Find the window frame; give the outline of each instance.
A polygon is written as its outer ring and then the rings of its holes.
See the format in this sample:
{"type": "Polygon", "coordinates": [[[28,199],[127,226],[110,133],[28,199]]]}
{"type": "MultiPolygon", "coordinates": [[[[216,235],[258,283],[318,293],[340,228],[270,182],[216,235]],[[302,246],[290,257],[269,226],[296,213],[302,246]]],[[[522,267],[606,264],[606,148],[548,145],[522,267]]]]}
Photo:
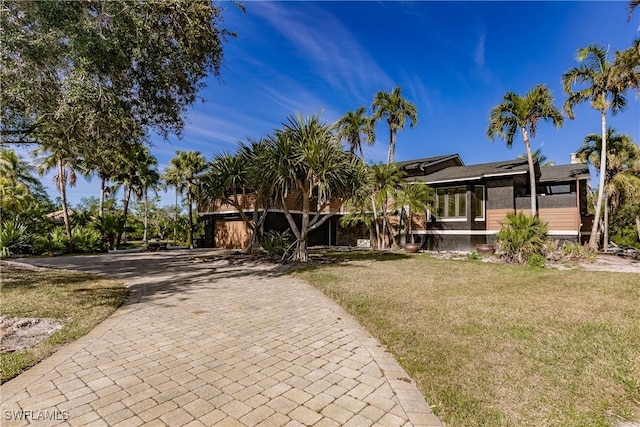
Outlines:
{"type": "Polygon", "coordinates": [[[474,213],[474,221],[486,221],[486,189],[485,185],[474,185],[474,199],[476,207],[476,211],[474,213]],[[476,191],[479,189],[483,190],[482,191],[482,197],[481,201],[482,207],[481,211],[483,216],[477,216],[477,208],[478,200],[476,191]]]}
{"type": "Polygon", "coordinates": [[[453,222],[457,221],[462,222],[467,221],[468,217],[468,204],[467,198],[468,188],[465,186],[454,186],[452,187],[446,187],[436,188],[436,217],[438,221],[449,222],[453,222]],[[459,212],[460,206],[460,195],[464,196],[464,216],[449,216],[449,196],[451,195],[449,191],[453,191],[454,199],[454,210],[459,212]],[[444,195],[444,210],[446,213],[440,211],[440,198],[444,195]],[[437,193],[441,191],[447,192],[442,195],[437,193]],[[462,190],[462,192],[457,192],[454,190],[462,190]]]}

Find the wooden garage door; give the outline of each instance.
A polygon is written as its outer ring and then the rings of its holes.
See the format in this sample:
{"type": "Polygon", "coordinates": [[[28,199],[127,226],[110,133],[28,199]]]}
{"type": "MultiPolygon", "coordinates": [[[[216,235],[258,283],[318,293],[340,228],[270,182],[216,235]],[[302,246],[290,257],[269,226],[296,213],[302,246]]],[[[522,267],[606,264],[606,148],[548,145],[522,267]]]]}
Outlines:
{"type": "Polygon", "coordinates": [[[250,234],[249,230],[244,221],[240,220],[216,220],[214,230],[214,245],[216,248],[241,249],[245,247],[248,243],[250,234]]]}

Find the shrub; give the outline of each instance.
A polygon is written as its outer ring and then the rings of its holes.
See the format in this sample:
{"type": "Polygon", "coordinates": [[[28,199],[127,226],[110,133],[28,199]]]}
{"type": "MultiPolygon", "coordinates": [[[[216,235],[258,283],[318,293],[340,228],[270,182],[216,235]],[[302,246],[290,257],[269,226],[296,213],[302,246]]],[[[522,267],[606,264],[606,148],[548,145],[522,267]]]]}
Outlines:
{"type": "Polygon", "coordinates": [[[65,252],[68,248],[68,241],[64,227],[57,226],[50,232],[44,235],[35,236],[33,243],[32,252],[35,254],[49,254],[65,252]]]}
{"type": "Polygon", "coordinates": [[[0,256],[7,257],[13,254],[20,254],[29,252],[31,247],[31,242],[33,238],[32,234],[28,232],[26,225],[12,221],[4,221],[0,223],[0,256]]]}
{"type": "Polygon", "coordinates": [[[468,254],[468,259],[471,260],[480,260],[482,259],[482,255],[476,251],[474,250],[468,254]]]}
{"type": "Polygon", "coordinates": [[[522,212],[508,214],[505,220],[502,224],[502,229],[496,234],[496,242],[499,255],[508,260],[520,263],[524,263],[534,254],[541,254],[545,243],[547,239],[547,229],[546,224],[542,223],[538,216],[532,217],[527,215],[522,212]]]}
{"type": "Polygon", "coordinates": [[[565,242],[562,247],[562,251],[564,258],[570,261],[580,261],[589,260],[590,262],[594,262],[596,253],[578,243],[572,242],[565,242]]]}
{"type": "Polygon", "coordinates": [[[263,234],[261,245],[267,252],[270,258],[275,259],[281,259],[291,247],[294,241],[294,238],[290,230],[285,230],[284,232],[280,232],[273,230],[271,230],[263,234]]]}
{"type": "Polygon", "coordinates": [[[528,266],[534,269],[539,269],[544,268],[546,260],[544,256],[542,254],[538,253],[534,253],[528,258],[527,262],[528,266]]]}
{"type": "Polygon", "coordinates": [[[72,246],[75,252],[82,253],[88,253],[105,252],[105,245],[99,232],[93,229],[86,227],[74,227],[72,230],[72,246]]]}

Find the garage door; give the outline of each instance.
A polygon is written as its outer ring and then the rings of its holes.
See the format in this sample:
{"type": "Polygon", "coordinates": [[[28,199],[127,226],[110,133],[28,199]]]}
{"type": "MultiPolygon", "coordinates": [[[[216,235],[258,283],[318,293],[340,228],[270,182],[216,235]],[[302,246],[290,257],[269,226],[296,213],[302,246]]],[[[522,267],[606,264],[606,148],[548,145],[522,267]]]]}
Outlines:
{"type": "Polygon", "coordinates": [[[239,249],[245,248],[248,243],[250,234],[248,227],[245,222],[241,220],[216,220],[214,230],[214,245],[216,248],[239,249]]]}

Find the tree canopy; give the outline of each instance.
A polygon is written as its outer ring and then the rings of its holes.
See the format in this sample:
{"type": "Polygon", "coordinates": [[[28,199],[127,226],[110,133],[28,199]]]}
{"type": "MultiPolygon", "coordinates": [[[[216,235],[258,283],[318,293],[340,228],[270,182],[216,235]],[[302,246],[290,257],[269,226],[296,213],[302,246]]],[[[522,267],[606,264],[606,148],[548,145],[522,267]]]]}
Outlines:
{"type": "Polygon", "coordinates": [[[222,9],[205,0],[178,2],[171,0],[114,2],[81,0],[69,2],[45,0],[41,1],[4,1],[0,22],[2,33],[0,79],[3,83],[0,95],[3,100],[1,142],[31,142],[45,144],[51,139],[70,141],[77,145],[112,146],[138,140],[140,134],[152,129],[162,135],[180,134],[184,126],[183,117],[187,107],[194,102],[206,76],[219,74],[223,58],[223,41],[234,34],[222,27],[222,9]]]}

